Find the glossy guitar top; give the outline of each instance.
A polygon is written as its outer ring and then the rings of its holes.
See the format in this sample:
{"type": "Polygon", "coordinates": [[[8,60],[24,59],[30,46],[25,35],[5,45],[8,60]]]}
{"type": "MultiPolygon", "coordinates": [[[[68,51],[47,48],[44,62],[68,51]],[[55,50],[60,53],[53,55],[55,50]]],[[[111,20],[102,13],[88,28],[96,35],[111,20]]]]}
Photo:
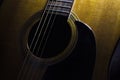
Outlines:
{"type": "Polygon", "coordinates": [[[96,62],[93,76],[93,80],[107,80],[108,78],[108,71],[110,59],[114,50],[115,46],[116,45],[118,40],[120,37],[120,6],[120,1],[118,0],[76,0],[76,2],[74,6],[73,11],[78,15],[80,19],[92,27],[93,30],[95,35],[96,41],[96,46],[97,50],[96,55],[96,62]]]}

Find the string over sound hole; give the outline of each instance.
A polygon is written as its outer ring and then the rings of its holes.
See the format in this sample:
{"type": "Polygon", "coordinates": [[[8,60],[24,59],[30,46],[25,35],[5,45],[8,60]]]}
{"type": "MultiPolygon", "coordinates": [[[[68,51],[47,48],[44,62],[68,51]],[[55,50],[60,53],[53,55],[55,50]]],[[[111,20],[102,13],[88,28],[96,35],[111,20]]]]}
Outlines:
{"type": "MultiPolygon", "coordinates": [[[[67,22],[67,17],[61,15],[57,15],[55,19],[55,21],[53,21],[54,17],[51,18],[50,23],[49,21],[49,17],[52,15],[50,14],[49,14],[46,20],[46,22],[45,19],[46,18],[45,16],[43,20],[42,18],[42,21],[40,20],[37,21],[32,27],[29,34],[28,39],[28,43],[30,50],[34,55],[38,57],[47,58],[56,56],[66,48],[66,47],[69,43],[71,35],[71,30],[67,22]],[[39,24],[40,22],[41,21],[41,24],[39,24]],[[45,22],[44,24],[44,20],[45,22]],[[37,34],[36,32],[37,30],[37,34]]],[[[55,15],[53,14],[52,14],[53,16],[55,15]]]]}

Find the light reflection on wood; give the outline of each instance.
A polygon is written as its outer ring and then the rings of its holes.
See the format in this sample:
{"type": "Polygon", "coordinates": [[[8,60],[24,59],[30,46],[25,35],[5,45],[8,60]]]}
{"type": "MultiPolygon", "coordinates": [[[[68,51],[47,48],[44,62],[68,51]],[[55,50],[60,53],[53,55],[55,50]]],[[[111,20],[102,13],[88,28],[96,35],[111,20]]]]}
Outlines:
{"type": "Polygon", "coordinates": [[[95,35],[97,46],[97,51],[96,62],[93,76],[93,80],[107,80],[107,76],[109,61],[112,53],[115,46],[116,42],[120,36],[120,5],[119,7],[120,3],[120,0],[76,0],[76,2],[74,4],[73,11],[77,14],[80,19],[81,20],[89,25],[90,25],[90,26],[93,30],[95,35]]]}

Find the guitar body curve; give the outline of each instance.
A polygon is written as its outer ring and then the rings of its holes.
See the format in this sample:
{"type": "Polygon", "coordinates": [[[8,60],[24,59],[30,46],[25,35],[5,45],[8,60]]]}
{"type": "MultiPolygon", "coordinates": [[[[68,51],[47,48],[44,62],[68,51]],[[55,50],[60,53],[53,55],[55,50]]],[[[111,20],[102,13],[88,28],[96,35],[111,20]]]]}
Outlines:
{"type": "MultiPolygon", "coordinates": [[[[110,65],[109,64],[111,57],[114,53],[114,50],[120,37],[120,23],[119,25],[120,19],[120,14],[119,16],[120,7],[117,6],[120,4],[120,1],[103,0],[99,1],[95,0],[76,0],[75,4],[73,8],[73,10],[77,15],[80,19],[86,23],[93,29],[96,41],[96,61],[94,70],[93,79],[94,80],[109,80],[109,69],[110,65]]],[[[114,80],[116,80],[115,77],[114,80]]]]}

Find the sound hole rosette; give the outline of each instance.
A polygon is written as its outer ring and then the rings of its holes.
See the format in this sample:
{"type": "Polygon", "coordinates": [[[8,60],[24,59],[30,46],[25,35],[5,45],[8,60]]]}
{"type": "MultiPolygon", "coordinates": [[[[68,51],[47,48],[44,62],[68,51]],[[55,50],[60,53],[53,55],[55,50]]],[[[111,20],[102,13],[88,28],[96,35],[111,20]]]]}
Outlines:
{"type": "Polygon", "coordinates": [[[72,14],[70,14],[67,21],[70,27],[71,31],[71,35],[70,40],[68,44],[64,50],[59,53],[58,54],[58,55],[53,57],[47,58],[43,58],[35,56],[30,50],[28,43],[28,37],[30,30],[31,29],[33,24],[34,24],[38,21],[41,16],[41,12],[39,12],[37,13],[31,17],[29,18],[31,19],[27,19],[29,20],[25,23],[24,27],[25,25],[24,29],[25,28],[22,34],[24,35],[22,42],[23,40],[22,44],[23,42],[23,48],[26,49],[27,49],[27,54],[28,54],[32,57],[38,60],[40,61],[38,62],[41,62],[45,64],[52,65],[50,64],[54,64],[60,61],[61,61],[70,55],[71,51],[73,50],[75,45],[76,45],[77,41],[78,33],[77,32],[77,28],[74,22],[74,20],[72,14]]]}

